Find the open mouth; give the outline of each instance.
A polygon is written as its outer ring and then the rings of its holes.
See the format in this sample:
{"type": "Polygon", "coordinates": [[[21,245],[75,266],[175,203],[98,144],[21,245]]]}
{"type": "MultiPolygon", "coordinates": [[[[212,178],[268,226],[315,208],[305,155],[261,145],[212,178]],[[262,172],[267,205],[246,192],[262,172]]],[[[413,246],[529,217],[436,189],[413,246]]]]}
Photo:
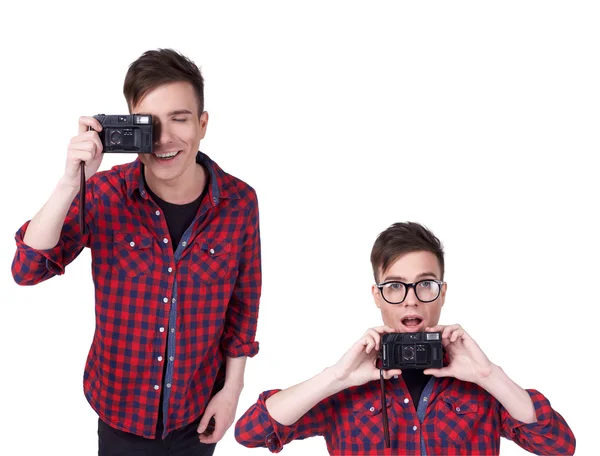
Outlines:
{"type": "Polygon", "coordinates": [[[424,320],[420,317],[416,316],[407,316],[402,319],[401,322],[406,328],[417,328],[423,321],[424,320]]]}
{"type": "Polygon", "coordinates": [[[167,152],[159,154],[158,153],[154,153],[154,158],[160,161],[168,161],[173,159],[182,151],[175,151],[171,152],[167,152]]]}

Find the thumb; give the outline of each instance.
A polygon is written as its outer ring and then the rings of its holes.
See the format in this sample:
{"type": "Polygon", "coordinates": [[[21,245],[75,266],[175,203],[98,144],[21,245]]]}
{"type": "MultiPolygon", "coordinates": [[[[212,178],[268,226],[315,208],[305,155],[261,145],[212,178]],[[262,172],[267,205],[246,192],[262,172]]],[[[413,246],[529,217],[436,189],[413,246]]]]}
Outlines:
{"type": "Polygon", "coordinates": [[[435,377],[448,377],[453,376],[449,367],[442,367],[444,368],[436,369],[432,368],[428,369],[426,369],[422,372],[426,375],[431,375],[435,377]]]}
{"type": "Polygon", "coordinates": [[[197,433],[202,434],[206,429],[208,425],[211,418],[212,418],[213,414],[209,409],[208,406],[199,424],[197,429],[197,433]]]}

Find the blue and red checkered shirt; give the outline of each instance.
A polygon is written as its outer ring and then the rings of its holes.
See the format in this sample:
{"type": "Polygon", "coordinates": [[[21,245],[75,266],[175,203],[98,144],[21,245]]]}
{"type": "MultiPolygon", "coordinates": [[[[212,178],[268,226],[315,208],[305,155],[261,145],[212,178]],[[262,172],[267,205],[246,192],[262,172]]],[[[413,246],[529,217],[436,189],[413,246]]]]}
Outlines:
{"type": "Polygon", "coordinates": [[[196,161],[205,167],[209,175],[208,197],[204,199],[195,219],[182,237],[177,249],[173,251],[165,217],[145,189],[140,159],[93,175],[86,184],[86,235],[81,235],[78,223],[79,198],[75,198],[67,215],[58,244],[50,250],[36,250],[24,244],[23,240],[29,221],[16,234],[17,250],[12,266],[14,280],[21,285],[32,285],[64,272],[66,267],[86,247],[91,248],[95,301],[96,327],[84,374],[84,389],[87,400],[103,421],[118,429],[149,438],[155,437],[161,391],[164,387],[164,435],[191,422],[203,413],[225,357],[255,356],[259,349],[255,340],[261,284],[260,238],[257,197],[251,187],[220,169],[208,156],[199,151],[196,161]],[[163,363],[167,363],[166,374],[163,379],[163,363]]]}
{"type": "Polygon", "coordinates": [[[246,447],[266,447],[272,452],[278,452],[289,442],[314,436],[324,436],[330,455],[422,455],[435,456],[482,455],[499,455],[501,436],[508,438],[527,450],[537,454],[560,455],[574,454],[575,439],[565,420],[552,408],[548,400],[536,390],[527,390],[533,402],[538,421],[528,425],[512,418],[497,400],[477,385],[452,378],[430,379],[421,395],[418,404],[414,404],[402,376],[386,381],[386,404],[389,423],[391,448],[385,449],[379,380],[345,390],[323,400],[292,425],[284,426],[273,419],[267,411],[265,400],[280,390],[270,390],[261,394],[257,402],[237,422],[235,432],[236,440],[246,447]]]}

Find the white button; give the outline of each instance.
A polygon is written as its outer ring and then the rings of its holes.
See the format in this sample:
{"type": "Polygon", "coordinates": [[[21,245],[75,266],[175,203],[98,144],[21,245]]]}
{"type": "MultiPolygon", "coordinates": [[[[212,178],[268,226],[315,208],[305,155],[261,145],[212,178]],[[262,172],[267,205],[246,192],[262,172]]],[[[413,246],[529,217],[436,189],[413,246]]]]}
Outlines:
{"type": "Polygon", "coordinates": [[[175,303],[176,301],[176,299],[174,298],[172,298],[172,303],[175,303]]]}
{"type": "Polygon", "coordinates": [[[160,211],[158,209],[155,213],[156,216],[159,216],[160,215],[160,211]]]}
{"type": "Polygon", "coordinates": [[[169,273],[171,273],[173,269],[171,268],[173,267],[169,267],[168,270],[169,273]]]}
{"type": "Polygon", "coordinates": [[[175,328],[171,328],[171,333],[174,333],[175,332],[175,328]]]}
{"type": "Polygon", "coordinates": [[[170,388],[171,386],[170,382],[169,384],[168,382],[166,385],[167,388],[170,388]]]}
{"type": "Polygon", "coordinates": [[[162,356],[158,356],[158,358],[157,358],[159,362],[163,360],[163,357],[162,356]]]}
{"type": "Polygon", "coordinates": [[[424,397],[423,400],[425,402],[427,402],[428,398],[426,397],[424,397]]]}
{"type": "Polygon", "coordinates": [[[409,403],[409,399],[407,398],[405,398],[404,401],[404,403],[409,403]]]}
{"type": "Polygon", "coordinates": [[[135,246],[135,242],[131,241],[130,244],[131,247],[134,247],[135,246]]]}
{"type": "Polygon", "coordinates": [[[415,431],[419,428],[417,426],[413,426],[413,431],[415,431]]]}
{"type": "Polygon", "coordinates": [[[159,330],[161,333],[164,332],[164,327],[160,327],[159,330]]]}
{"type": "Polygon", "coordinates": [[[157,390],[159,389],[159,385],[154,385],[154,389],[157,390]]]}
{"type": "Polygon", "coordinates": [[[214,248],[213,250],[211,247],[210,252],[211,255],[215,253],[214,248]]]}
{"type": "Polygon", "coordinates": [[[185,247],[187,245],[186,241],[184,241],[180,244],[183,244],[181,245],[185,247]]]}
{"type": "Polygon", "coordinates": [[[163,241],[166,245],[168,243],[168,239],[166,238],[164,238],[163,241]]]}
{"type": "Polygon", "coordinates": [[[369,411],[370,409],[370,412],[374,412],[375,410],[375,408],[374,407],[370,407],[369,411]]]}
{"type": "Polygon", "coordinates": [[[398,379],[398,375],[394,375],[394,379],[398,379]]]}
{"type": "Polygon", "coordinates": [[[141,192],[142,197],[143,195],[144,197],[146,193],[143,189],[141,192]]]}
{"type": "Polygon", "coordinates": [[[164,303],[167,303],[168,302],[168,298],[166,297],[164,297],[163,300],[164,303]]]}
{"type": "Polygon", "coordinates": [[[460,412],[461,408],[460,410],[460,407],[456,407],[456,411],[459,412],[460,412]]]}
{"type": "Polygon", "coordinates": [[[173,356],[170,356],[169,359],[171,362],[175,359],[174,358],[173,356]]]}

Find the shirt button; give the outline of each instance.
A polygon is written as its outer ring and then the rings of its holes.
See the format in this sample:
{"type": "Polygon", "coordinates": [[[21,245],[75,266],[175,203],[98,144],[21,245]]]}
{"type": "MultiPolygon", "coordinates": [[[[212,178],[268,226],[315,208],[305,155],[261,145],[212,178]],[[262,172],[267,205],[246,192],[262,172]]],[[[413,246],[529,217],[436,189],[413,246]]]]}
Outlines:
{"type": "Polygon", "coordinates": [[[159,389],[159,385],[154,385],[154,390],[158,390],[159,389]]]}
{"type": "Polygon", "coordinates": [[[186,243],[188,242],[184,241],[180,243],[182,244],[182,246],[184,247],[188,244],[186,243]]]}
{"type": "Polygon", "coordinates": [[[428,398],[426,397],[424,397],[423,400],[425,402],[427,402],[428,398]]]}
{"type": "Polygon", "coordinates": [[[374,407],[370,407],[369,411],[370,409],[370,412],[374,412],[375,410],[375,408],[374,407]]]}
{"type": "Polygon", "coordinates": [[[164,303],[167,303],[168,302],[168,298],[166,297],[164,297],[163,300],[164,303]]]}
{"type": "Polygon", "coordinates": [[[176,301],[176,299],[174,298],[172,298],[172,303],[175,303],[176,301]]]}
{"type": "Polygon", "coordinates": [[[130,246],[133,247],[135,246],[135,242],[131,241],[133,242],[130,242],[130,246]]]}
{"type": "Polygon", "coordinates": [[[218,200],[217,197],[213,197],[213,202],[216,203],[217,203],[218,200]]]}
{"type": "Polygon", "coordinates": [[[409,403],[409,399],[407,398],[405,398],[404,401],[404,403],[409,403]]]}
{"type": "Polygon", "coordinates": [[[175,332],[175,328],[171,328],[171,333],[174,333],[175,332]]]}
{"type": "Polygon", "coordinates": [[[415,431],[419,428],[417,426],[413,426],[412,430],[413,428],[413,431],[415,431]]]}
{"type": "Polygon", "coordinates": [[[162,356],[158,356],[158,358],[157,358],[159,362],[163,360],[163,357],[162,356]]]}
{"type": "Polygon", "coordinates": [[[171,273],[173,269],[171,268],[173,267],[169,267],[168,270],[169,273],[171,273]]]}
{"type": "Polygon", "coordinates": [[[166,386],[167,388],[171,388],[171,384],[169,383],[167,383],[166,386]]]}
{"type": "Polygon", "coordinates": [[[155,213],[156,216],[159,216],[160,215],[160,211],[158,209],[155,213]]]}
{"type": "Polygon", "coordinates": [[[141,196],[145,196],[146,194],[146,193],[143,189],[141,192],[141,196]]]}
{"type": "Polygon", "coordinates": [[[398,375],[394,375],[394,379],[398,379],[398,375]]]}
{"type": "Polygon", "coordinates": [[[455,411],[456,409],[456,412],[460,412],[461,408],[460,410],[460,407],[456,407],[455,411]]]}
{"type": "Polygon", "coordinates": [[[213,250],[211,247],[210,252],[211,255],[215,253],[214,248],[213,250]]]}
{"type": "Polygon", "coordinates": [[[163,241],[166,245],[168,243],[168,239],[166,238],[164,238],[163,241]]]}
{"type": "Polygon", "coordinates": [[[159,330],[161,333],[164,332],[164,327],[160,327],[159,330]]]}
{"type": "Polygon", "coordinates": [[[169,361],[172,361],[170,362],[174,361],[174,357],[172,356],[170,356],[169,359],[169,361]]]}

